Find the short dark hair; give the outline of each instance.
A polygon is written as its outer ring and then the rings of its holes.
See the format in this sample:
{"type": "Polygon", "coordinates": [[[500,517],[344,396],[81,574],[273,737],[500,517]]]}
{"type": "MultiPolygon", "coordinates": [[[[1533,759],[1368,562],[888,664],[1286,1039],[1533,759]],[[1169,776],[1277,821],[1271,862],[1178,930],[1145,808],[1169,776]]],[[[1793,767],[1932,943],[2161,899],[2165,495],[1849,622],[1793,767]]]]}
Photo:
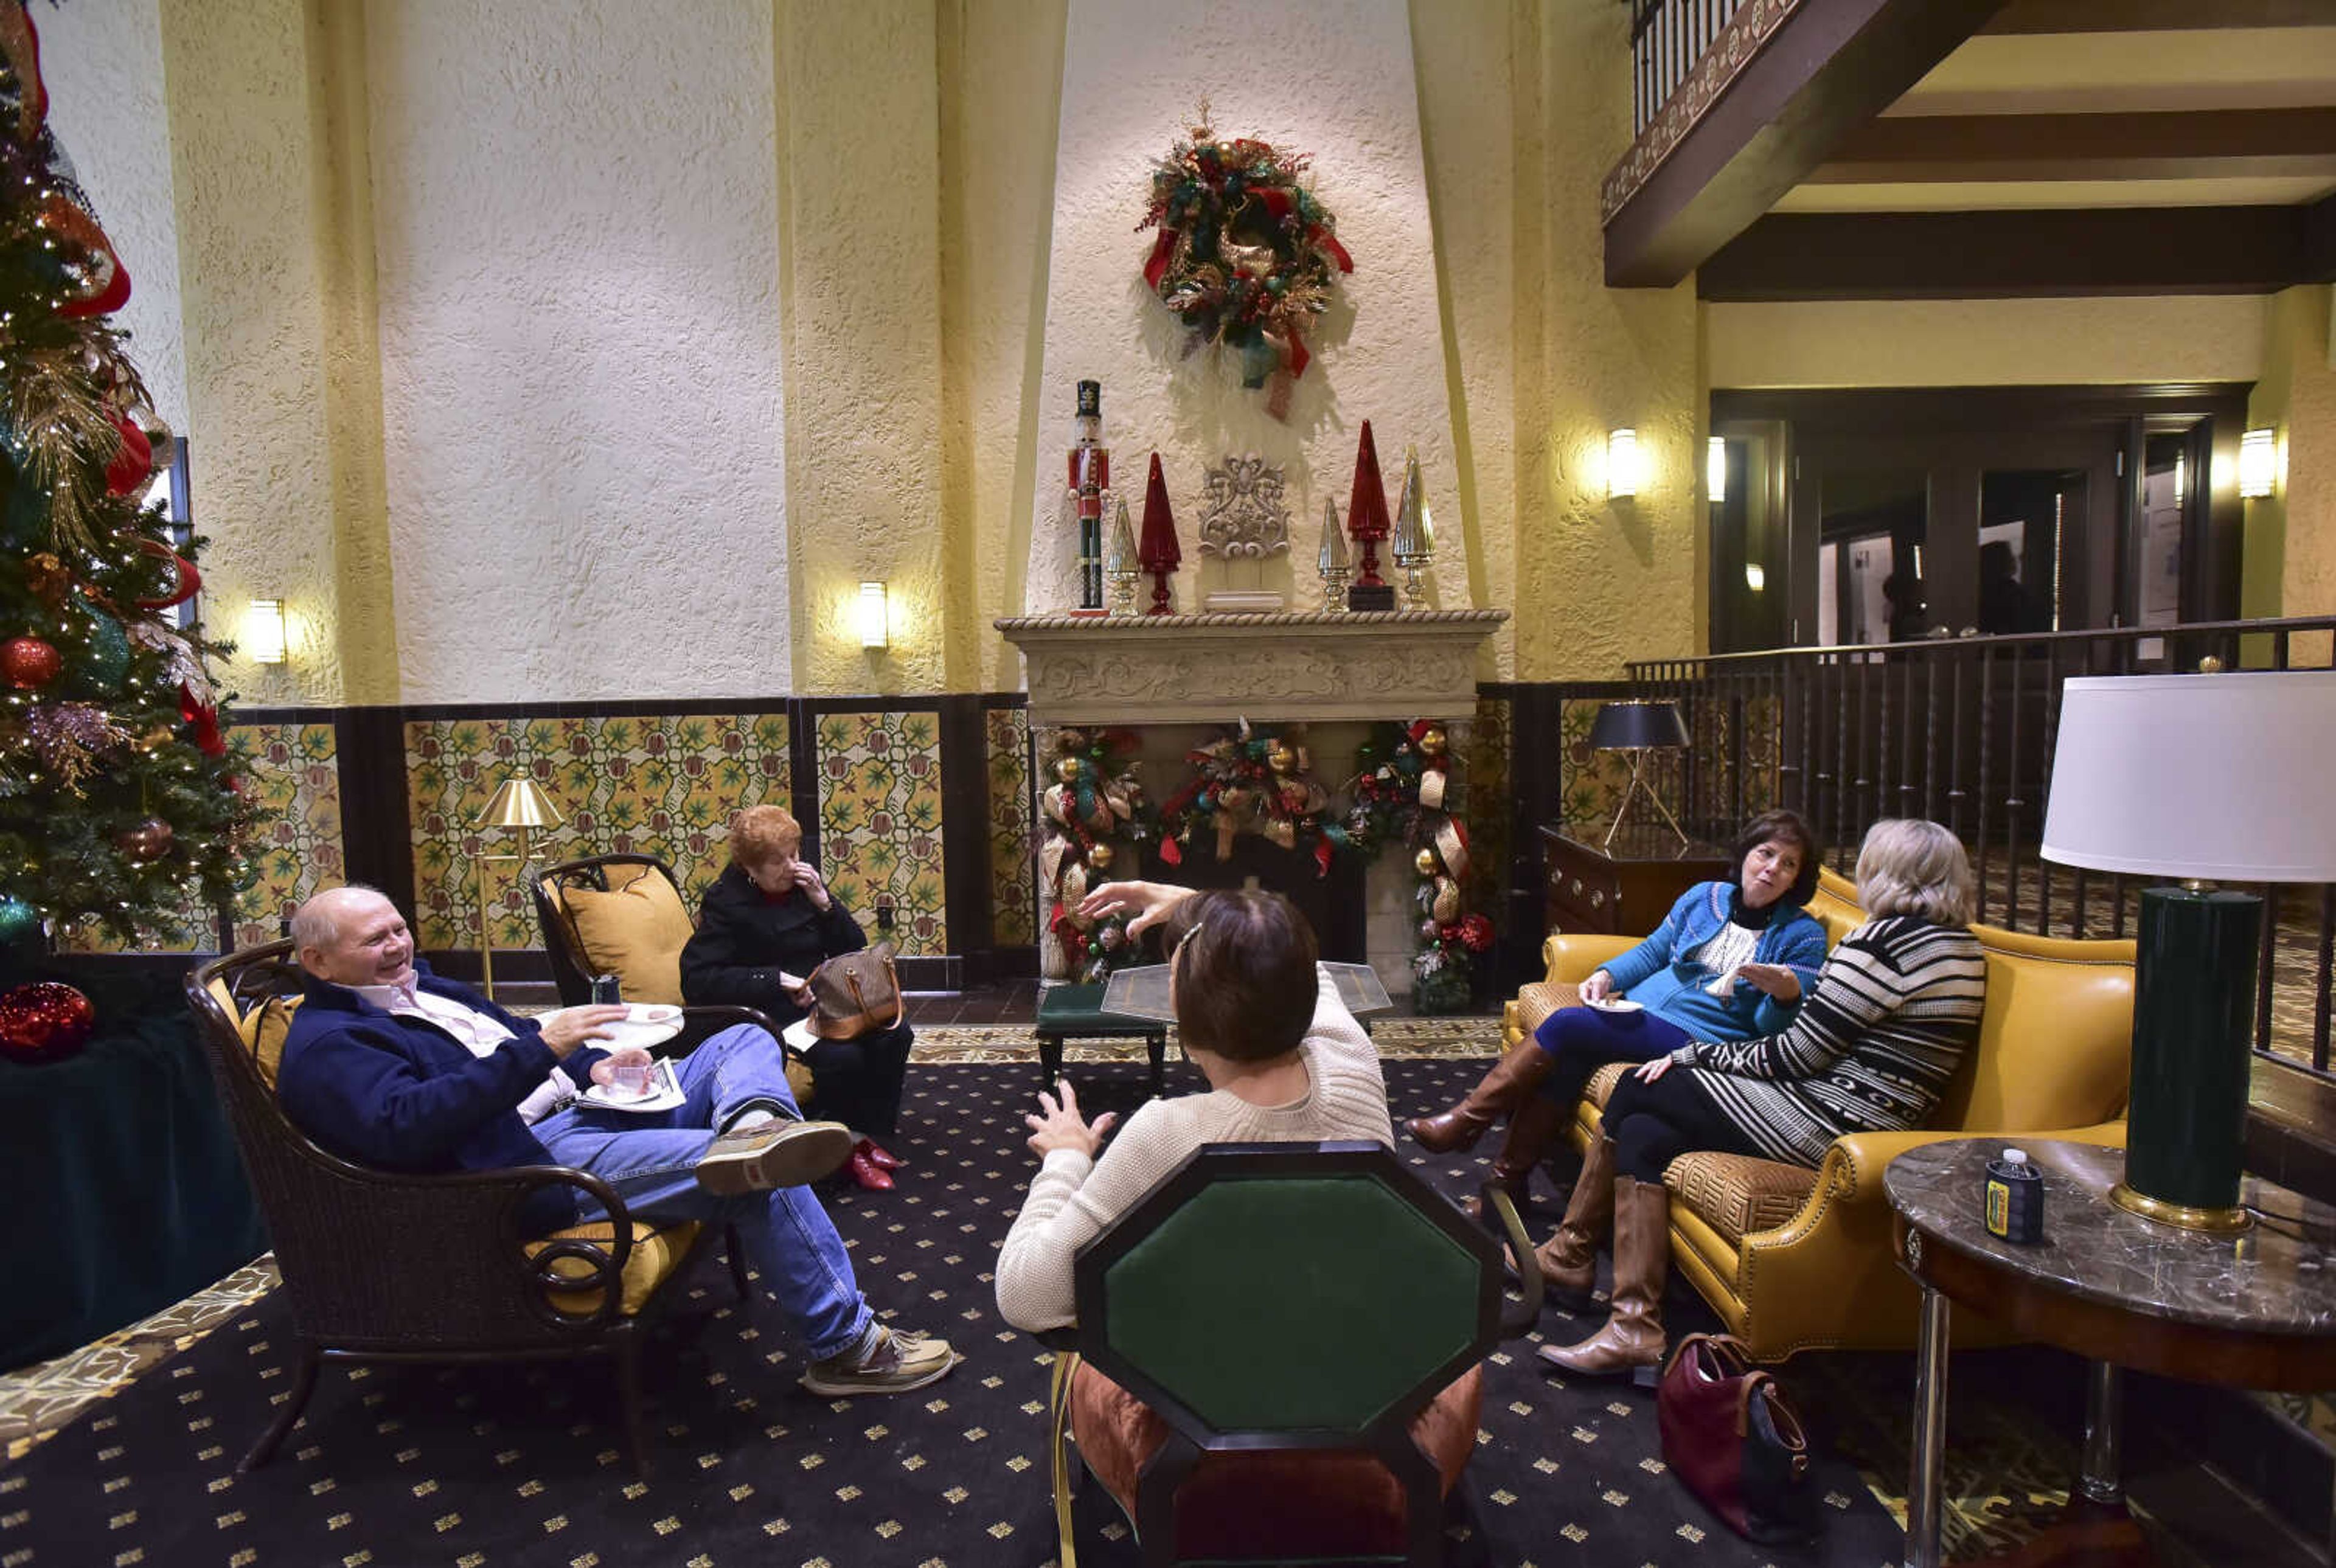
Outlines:
{"type": "Polygon", "coordinates": [[[1773,808],[1757,814],[1745,825],[1733,849],[1731,877],[1740,887],[1743,863],[1752,851],[1772,838],[1794,842],[1801,851],[1801,863],[1795,880],[1782,901],[1794,906],[1806,905],[1815,891],[1825,850],[1815,831],[1798,813],[1787,809],[1773,808]]]}
{"type": "Polygon", "coordinates": [[[1181,900],[1163,923],[1163,942],[1175,967],[1177,1025],[1189,1042],[1229,1059],[1255,1062],[1282,1056],[1299,1047],[1313,1018],[1317,1001],[1318,941],[1307,920],[1287,898],[1273,892],[1235,890],[1198,892],[1181,900]]]}

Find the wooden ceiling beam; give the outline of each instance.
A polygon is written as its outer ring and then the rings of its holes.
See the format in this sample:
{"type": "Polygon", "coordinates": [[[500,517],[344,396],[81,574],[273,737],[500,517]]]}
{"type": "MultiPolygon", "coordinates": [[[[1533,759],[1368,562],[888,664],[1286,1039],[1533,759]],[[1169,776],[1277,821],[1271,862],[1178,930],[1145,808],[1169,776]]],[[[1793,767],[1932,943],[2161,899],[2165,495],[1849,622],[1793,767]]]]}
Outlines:
{"type": "Polygon", "coordinates": [[[2195,30],[2201,28],[2277,28],[2336,24],[2326,0],[2012,0],[1978,31],[1991,34],[2041,34],[2195,30]]]}
{"type": "Polygon", "coordinates": [[[2004,180],[2225,178],[2325,173],[2336,179],[2336,107],[2182,112],[1894,116],[1876,119],[1850,131],[1806,183],[1914,183],[2004,180]]]}
{"type": "Polygon", "coordinates": [[[1646,154],[1653,170],[1616,202],[1605,224],[1605,280],[1610,287],[1670,287],[1763,216],[1780,198],[1826,160],[1845,135],[1893,102],[2000,8],[2004,0],[1803,0],[1666,151],[1646,154]]]}
{"type": "Polygon", "coordinates": [[[2326,200],[2307,206],[2269,206],[1994,210],[1961,212],[1769,214],[1711,257],[1697,273],[1699,298],[1726,302],[2098,296],[2272,292],[2295,284],[2336,279],[2336,206],[2326,200]]]}

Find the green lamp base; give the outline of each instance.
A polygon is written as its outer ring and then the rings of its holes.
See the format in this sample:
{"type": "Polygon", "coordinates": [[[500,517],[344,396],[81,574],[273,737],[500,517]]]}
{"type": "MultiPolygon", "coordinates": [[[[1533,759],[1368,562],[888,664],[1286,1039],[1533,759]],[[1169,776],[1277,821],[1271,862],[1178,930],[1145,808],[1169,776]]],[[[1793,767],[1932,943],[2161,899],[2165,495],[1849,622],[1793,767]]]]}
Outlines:
{"type": "Polygon", "coordinates": [[[2146,888],[2141,896],[2125,1180],[2110,1195],[2119,1206],[2160,1223],[2222,1232],[2244,1229],[2250,1222],[2240,1202],[2256,971],[2264,901],[2253,894],[2200,887],[2146,888]]]}

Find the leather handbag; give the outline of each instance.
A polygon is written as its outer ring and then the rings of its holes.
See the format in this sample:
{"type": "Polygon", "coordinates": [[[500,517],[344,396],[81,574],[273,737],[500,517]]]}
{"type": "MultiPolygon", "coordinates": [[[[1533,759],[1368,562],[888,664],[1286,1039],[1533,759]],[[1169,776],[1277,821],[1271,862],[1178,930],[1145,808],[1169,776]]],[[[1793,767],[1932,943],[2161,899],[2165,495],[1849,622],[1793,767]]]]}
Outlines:
{"type": "Polygon", "coordinates": [[[809,1018],[813,1035],[823,1039],[846,1040],[900,1024],[905,1007],[894,964],[895,945],[889,941],[828,959],[812,971],[805,983],[811,1000],[809,1018]]]}
{"type": "Polygon", "coordinates": [[[1659,1427],[1664,1461],[1693,1494],[1737,1533],[1764,1545],[1805,1542],[1815,1534],[1817,1518],[1810,1448],[1800,1417],[1772,1374],[1754,1369],[1742,1342],[1731,1337],[1695,1334],[1682,1341],[1659,1383],[1657,1399],[1659,1427]]]}

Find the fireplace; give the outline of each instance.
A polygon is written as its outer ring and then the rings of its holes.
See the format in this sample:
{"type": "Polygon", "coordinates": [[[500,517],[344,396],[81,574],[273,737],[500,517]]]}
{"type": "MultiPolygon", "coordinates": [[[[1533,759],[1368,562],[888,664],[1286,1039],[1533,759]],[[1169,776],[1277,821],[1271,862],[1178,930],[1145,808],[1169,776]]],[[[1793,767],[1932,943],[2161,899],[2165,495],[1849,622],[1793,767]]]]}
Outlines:
{"type": "MultiPolygon", "coordinates": [[[[1145,787],[1156,802],[1172,793],[1185,775],[1184,754],[1210,725],[1305,723],[1316,776],[1335,794],[1351,774],[1354,752],[1372,721],[1436,719],[1450,733],[1452,755],[1462,757],[1474,710],[1480,643],[1508,618],[1504,610],[1456,610],[1349,614],[1295,613],[1087,618],[1048,616],[1003,618],[995,625],[1025,655],[1033,731],[1042,732],[1069,726],[1129,727],[1140,735],[1145,787]]],[[[1389,852],[1365,866],[1341,856],[1328,877],[1317,877],[1312,856],[1243,834],[1226,861],[1215,858],[1213,840],[1185,845],[1183,864],[1168,869],[1148,854],[1143,874],[1202,888],[1257,884],[1289,896],[1314,924],[1325,959],[1370,962],[1392,995],[1408,995],[1418,916],[1412,896],[1419,884],[1410,863],[1389,852]]]]}

